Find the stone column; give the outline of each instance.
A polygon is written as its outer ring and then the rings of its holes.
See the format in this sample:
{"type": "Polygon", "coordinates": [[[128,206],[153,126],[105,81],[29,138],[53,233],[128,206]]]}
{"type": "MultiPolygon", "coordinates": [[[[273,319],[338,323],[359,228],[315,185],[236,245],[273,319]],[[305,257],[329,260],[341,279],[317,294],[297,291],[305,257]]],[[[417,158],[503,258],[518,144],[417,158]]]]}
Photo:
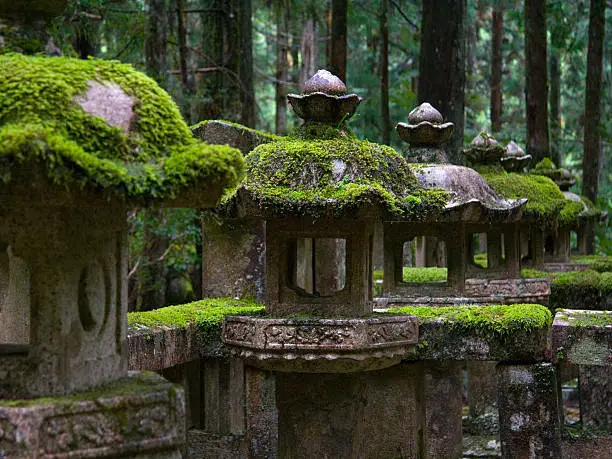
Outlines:
{"type": "Polygon", "coordinates": [[[540,364],[514,365],[510,364],[499,364],[497,368],[498,388],[498,400],[500,428],[500,437],[502,445],[502,457],[512,459],[525,457],[536,458],[561,458],[561,446],[556,376],[555,369],[550,363],[540,364]]]}
{"type": "Polygon", "coordinates": [[[502,258],[502,244],[501,233],[498,231],[493,231],[487,234],[487,251],[488,269],[499,269],[503,261],[502,258]]]}
{"type": "Polygon", "coordinates": [[[419,384],[422,368],[420,363],[398,365],[384,370],[344,374],[315,374],[277,373],[277,388],[279,439],[278,457],[305,458],[347,458],[402,457],[411,458],[422,457],[421,444],[421,410],[419,384]]]}
{"type": "Polygon", "coordinates": [[[6,251],[0,253],[0,324],[0,344],[23,345],[30,344],[30,273],[27,265],[24,260],[14,255],[8,245],[6,251]]]}
{"type": "Polygon", "coordinates": [[[462,453],[462,418],[461,363],[453,361],[426,361],[424,367],[424,376],[423,395],[425,408],[424,451],[423,457],[434,458],[460,458],[462,453]]]}
{"type": "Polygon", "coordinates": [[[246,397],[246,414],[247,436],[249,452],[249,458],[274,459],[278,456],[279,419],[276,402],[276,376],[271,372],[265,371],[245,365],[246,397]]]}

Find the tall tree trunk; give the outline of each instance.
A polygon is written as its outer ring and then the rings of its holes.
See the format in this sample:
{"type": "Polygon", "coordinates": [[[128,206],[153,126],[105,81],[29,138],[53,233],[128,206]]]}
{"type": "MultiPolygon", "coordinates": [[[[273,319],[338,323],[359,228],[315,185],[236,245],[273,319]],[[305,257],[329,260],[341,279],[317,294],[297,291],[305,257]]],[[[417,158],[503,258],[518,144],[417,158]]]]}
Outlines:
{"type": "Polygon", "coordinates": [[[186,25],[186,20],[184,0],[176,0],[177,31],[179,44],[179,63],[181,75],[181,82],[186,95],[192,94],[193,89],[187,66],[188,56],[187,34],[186,25]]]}
{"type": "Polygon", "coordinates": [[[421,46],[419,66],[419,102],[429,102],[441,112],[444,118],[455,123],[455,128],[452,136],[445,148],[447,156],[452,164],[463,164],[464,101],[465,75],[465,40],[464,27],[466,7],[466,0],[428,0],[423,2],[421,34],[421,46]]]}
{"type": "Polygon", "coordinates": [[[347,18],[348,0],[332,0],[331,29],[331,36],[330,38],[331,48],[329,64],[329,70],[346,83],[347,48],[347,18]]]}
{"type": "MultiPolygon", "coordinates": [[[[168,246],[168,239],[160,236],[158,229],[165,221],[163,209],[146,209],[144,213],[143,234],[144,241],[143,258],[143,267],[139,276],[142,309],[146,310],[158,308],[164,306],[165,288],[164,265],[160,259],[168,246]]],[[[147,71],[161,86],[165,88],[167,69],[167,37],[166,8],[164,0],[147,0],[148,12],[146,19],[145,52],[145,60],[147,67],[147,71]]]]}
{"type": "Polygon", "coordinates": [[[276,93],[276,114],[275,118],[276,133],[282,135],[286,133],[287,115],[287,82],[289,78],[288,69],[289,37],[289,5],[287,5],[286,0],[277,0],[276,5],[276,19],[277,25],[276,44],[277,48],[276,79],[275,85],[276,93]]]}
{"type": "MultiPolygon", "coordinates": [[[[590,5],[588,53],[587,60],[584,137],[583,176],[583,195],[595,203],[598,195],[598,181],[601,168],[601,158],[600,131],[603,61],[603,44],[605,33],[605,0],[591,0],[590,5]]],[[[587,253],[594,253],[595,230],[593,226],[586,234],[587,253]]]]}
{"type": "Polygon", "coordinates": [[[301,52],[300,75],[299,79],[300,89],[301,90],[305,82],[316,73],[317,67],[317,35],[315,25],[313,19],[307,19],[304,25],[301,38],[300,47],[301,52]]]}
{"type": "Polygon", "coordinates": [[[491,93],[490,108],[491,126],[492,132],[497,132],[501,131],[502,97],[502,51],[503,29],[503,5],[499,2],[495,7],[492,16],[492,37],[491,60],[491,93]]]}
{"type": "Polygon", "coordinates": [[[147,71],[162,87],[166,88],[167,58],[167,44],[168,38],[167,34],[166,9],[165,0],[147,0],[146,2],[148,13],[146,19],[145,48],[145,58],[147,71]]]}
{"type": "Polygon", "coordinates": [[[242,104],[240,118],[240,123],[250,127],[254,128],[256,123],[256,106],[254,94],[253,65],[252,18],[252,4],[251,0],[235,0],[237,3],[237,28],[239,31],[239,39],[237,43],[238,47],[235,51],[238,57],[238,72],[242,93],[242,104]]]}
{"type": "Polygon", "coordinates": [[[197,73],[195,77],[198,95],[193,104],[192,113],[192,121],[198,121],[223,118],[231,120],[232,116],[227,108],[226,96],[224,88],[224,81],[234,81],[233,77],[225,75],[224,69],[227,64],[226,43],[227,39],[225,31],[228,27],[226,17],[230,15],[226,10],[226,6],[219,0],[201,0],[201,6],[206,11],[198,17],[199,22],[194,23],[194,28],[205,31],[199,44],[195,62],[197,67],[215,69],[207,72],[197,73]]]}
{"type": "Polygon", "coordinates": [[[560,147],[560,109],[561,87],[561,64],[559,50],[554,44],[550,49],[550,92],[549,97],[550,119],[550,132],[551,136],[550,143],[551,156],[554,163],[560,166],[562,162],[560,147]]]}
{"type": "Polygon", "coordinates": [[[391,125],[389,109],[389,82],[388,59],[388,49],[389,45],[388,32],[388,0],[381,0],[380,22],[381,40],[381,62],[380,66],[381,78],[381,119],[382,141],[386,146],[390,144],[391,125]]]}
{"type": "Polygon", "coordinates": [[[548,119],[547,55],[546,0],[525,0],[524,8],[525,24],[525,54],[526,58],[525,73],[526,116],[527,132],[527,153],[532,155],[535,163],[550,155],[549,146],[548,119]]]}

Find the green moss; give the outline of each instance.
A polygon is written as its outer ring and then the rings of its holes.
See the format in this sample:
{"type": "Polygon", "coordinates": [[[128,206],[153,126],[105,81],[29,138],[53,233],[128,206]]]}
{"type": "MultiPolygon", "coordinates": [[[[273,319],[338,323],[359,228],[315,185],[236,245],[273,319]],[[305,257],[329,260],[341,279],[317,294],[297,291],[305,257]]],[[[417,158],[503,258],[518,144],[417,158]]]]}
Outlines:
{"type": "Polygon", "coordinates": [[[570,262],[580,264],[585,264],[589,265],[589,269],[600,272],[612,272],[612,262],[607,256],[595,255],[580,255],[576,256],[572,256],[570,262]]]}
{"type": "Polygon", "coordinates": [[[579,202],[567,199],[566,202],[558,216],[558,224],[561,226],[566,226],[578,220],[579,216],[585,211],[585,205],[581,202],[579,202]]]}
{"type": "Polygon", "coordinates": [[[256,137],[257,138],[264,139],[269,142],[281,140],[283,137],[267,132],[250,128],[241,124],[226,120],[220,120],[204,120],[199,122],[194,125],[190,126],[191,132],[196,132],[211,122],[215,122],[225,124],[233,127],[242,132],[243,135],[247,133],[256,137]]]}
{"type": "Polygon", "coordinates": [[[612,327],[612,311],[576,311],[560,309],[556,311],[556,318],[566,320],[570,325],[578,327],[605,327],[607,326],[612,327]]]}
{"type": "Polygon", "coordinates": [[[574,285],[580,287],[593,287],[598,288],[600,277],[597,272],[590,270],[585,271],[577,271],[560,273],[556,276],[551,285],[561,286],[562,285],[574,285]]]}
{"type": "MultiPolygon", "coordinates": [[[[564,195],[555,183],[549,178],[542,176],[528,176],[511,173],[485,173],[483,175],[488,182],[497,192],[506,197],[511,198],[528,198],[525,208],[525,215],[534,218],[542,225],[551,225],[556,222],[558,216],[565,206],[567,201],[564,195]]],[[[565,218],[571,215],[570,212],[565,218]]]]}
{"type": "Polygon", "coordinates": [[[173,198],[184,189],[200,184],[235,185],[242,176],[243,161],[239,151],[225,146],[210,146],[194,139],[172,100],[154,81],[127,65],[112,61],[71,59],[67,58],[29,57],[13,54],[0,56],[0,165],[0,177],[4,183],[10,182],[17,173],[37,162],[43,164],[49,178],[53,183],[78,190],[87,187],[118,195],[147,200],[158,198],[173,198]],[[104,119],[87,113],[74,100],[87,92],[90,82],[118,85],[125,93],[134,99],[134,120],[129,132],[108,124],[104,119]]]}
{"type": "Polygon", "coordinates": [[[600,273],[593,270],[588,270],[584,271],[579,271],[560,273],[555,277],[551,283],[551,293],[549,301],[551,308],[558,308],[595,310],[608,309],[610,304],[609,298],[612,294],[612,273],[606,272],[600,273]]]}
{"type": "Polygon", "coordinates": [[[403,158],[389,147],[355,139],[345,128],[336,129],[330,126],[307,123],[296,132],[299,137],[291,136],[279,141],[258,146],[246,157],[247,177],[241,188],[226,196],[226,202],[231,206],[236,193],[246,193],[263,211],[284,215],[289,214],[321,216],[330,214],[339,215],[367,206],[382,207],[395,216],[417,219],[442,212],[449,193],[439,189],[423,189],[403,158]],[[316,133],[325,139],[309,140],[316,133]]]}
{"type": "MultiPolygon", "coordinates": [[[[51,397],[41,397],[33,399],[0,399],[0,407],[15,408],[24,408],[32,406],[48,405],[61,406],[68,406],[78,402],[87,401],[95,401],[101,398],[105,398],[134,395],[139,396],[155,390],[159,391],[160,387],[160,380],[158,375],[152,372],[140,372],[135,376],[120,379],[101,386],[93,390],[78,392],[71,395],[51,397]]],[[[168,391],[176,391],[175,387],[171,385],[168,391]]],[[[161,384],[167,384],[164,380],[161,384]]]]}
{"type": "Polygon", "coordinates": [[[556,165],[554,164],[550,158],[546,157],[536,164],[534,168],[535,170],[548,169],[556,169],[556,165]]]}
{"type": "Polygon", "coordinates": [[[536,304],[516,304],[512,305],[491,305],[485,306],[473,305],[446,307],[425,307],[413,306],[393,309],[392,313],[416,315],[420,324],[433,323],[442,323],[454,330],[467,331],[482,335],[487,335],[502,338],[521,332],[531,332],[550,327],[552,323],[552,315],[546,307],[536,304]]]}
{"type": "Polygon", "coordinates": [[[524,278],[546,278],[553,277],[557,274],[556,273],[541,271],[535,269],[523,268],[525,269],[521,269],[521,277],[524,278]]]}
{"type": "Polygon", "coordinates": [[[144,329],[162,327],[185,327],[190,324],[196,326],[205,341],[217,331],[224,317],[228,315],[262,313],[265,306],[248,299],[216,298],[209,298],[183,305],[172,306],[144,312],[136,312],[128,313],[128,331],[133,332],[144,329]]]}

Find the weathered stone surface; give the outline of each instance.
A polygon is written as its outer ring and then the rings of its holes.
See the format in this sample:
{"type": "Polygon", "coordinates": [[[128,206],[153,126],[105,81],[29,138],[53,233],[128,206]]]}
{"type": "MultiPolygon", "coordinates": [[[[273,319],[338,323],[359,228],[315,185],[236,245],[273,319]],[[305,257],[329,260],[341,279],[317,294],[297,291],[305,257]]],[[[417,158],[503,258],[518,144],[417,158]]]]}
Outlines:
{"type": "Polygon", "coordinates": [[[252,457],[248,455],[248,447],[244,435],[223,435],[211,433],[197,429],[192,429],[187,432],[187,458],[199,459],[204,458],[227,459],[232,459],[252,457]]]}
{"type": "Polygon", "coordinates": [[[434,148],[446,142],[452,134],[455,125],[451,122],[443,123],[443,118],[439,111],[427,102],[425,102],[411,111],[408,116],[408,123],[397,123],[396,129],[401,138],[413,147],[426,146],[434,148]]]}
{"type": "Polygon", "coordinates": [[[238,149],[245,155],[259,145],[274,141],[279,138],[274,135],[252,129],[241,125],[220,120],[210,120],[195,125],[191,127],[194,136],[211,144],[228,145],[238,149]]]}
{"type": "Polygon", "coordinates": [[[552,365],[547,363],[534,365],[510,365],[500,364],[497,369],[499,399],[500,435],[502,446],[502,457],[510,459],[521,458],[561,458],[561,441],[558,408],[557,388],[555,370],[552,365]]]}
{"type": "Polygon", "coordinates": [[[354,372],[384,368],[398,363],[407,352],[418,340],[418,327],[416,318],[409,316],[359,319],[267,319],[254,317],[235,316],[224,319],[222,338],[224,343],[250,364],[263,369],[287,372],[332,373],[354,372]]]}
{"type": "Polygon", "coordinates": [[[278,450],[279,422],[276,401],[276,377],[273,373],[250,367],[245,367],[245,381],[247,436],[249,447],[249,458],[276,459],[278,450]]]}
{"type": "Polygon", "coordinates": [[[466,279],[464,293],[466,297],[477,297],[490,304],[497,303],[511,304],[516,303],[543,303],[547,302],[550,292],[550,287],[547,279],[531,278],[518,278],[516,279],[466,279]]]}
{"type": "Polygon", "coordinates": [[[411,458],[423,457],[420,431],[422,427],[421,405],[419,392],[422,368],[420,363],[399,365],[383,370],[351,374],[328,374],[322,375],[281,373],[277,374],[277,387],[279,438],[278,457],[305,458],[392,458],[396,457],[411,458]]]}
{"type": "Polygon", "coordinates": [[[424,452],[423,457],[456,459],[461,457],[462,451],[462,408],[463,404],[461,386],[461,375],[462,371],[460,363],[449,361],[443,362],[425,361],[424,366],[423,396],[425,405],[424,452]]]}
{"type": "Polygon", "coordinates": [[[85,94],[76,97],[74,101],[83,108],[84,112],[103,118],[109,125],[119,127],[126,133],[130,131],[133,124],[137,116],[133,109],[136,100],[130,96],[120,87],[114,83],[101,83],[89,81],[89,88],[85,94]]]}
{"type": "MultiPolygon", "coordinates": [[[[0,206],[4,224],[0,228],[0,241],[7,241],[13,255],[21,260],[30,273],[30,288],[25,291],[26,297],[15,300],[24,306],[29,302],[37,308],[32,312],[27,353],[2,355],[0,359],[0,397],[16,398],[66,394],[88,389],[123,376],[127,365],[127,350],[124,345],[125,336],[127,258],[125,210],[122,204],[109,204],[94,211],[85,207],[57,207],[40,203],[27,206],[16,205],[11,207],[0,206]]],[[[6,318],[8,320],[20,321],[19,316],[6,318]]]]}
{"type": "Polygon", "coordinates": [[[467,362],[468,392],[469,417],[468,422],[469,432],[473,435],[486,435],[497,434],[499,427],[499,420],[497,406],[497,382],[495,374],[496,362],[467,362]]]}
{"type": "Polygon", "coordinates": [[[608,311],[574,310],[557,310],[552,331],[552,348],[554,361],[565,361],[573,365],[612,366],[612,312],[608,311]]]}
{"type": "Polygon", "coordinates": [[[80,393],[66,397],[8,401],[0,401],[0,456],[15,458],[52,457],[113,457],[117,456],[141,458],[155,457],[181,458],[180,449],[184,443],[184,401],[182,389],[153,374],[134,374],[91,393],[80,393]]]}
{"type": "Polygon", "coordinates": [[[26,262],[12,253],[12,250],[9,245],[4,253],[0,252],[0,324],[0,344],[5,343],[27,345],[30,341],[30,318],[31,314],[30,295],[30,273],[26,262]]]}
{"type": "Polygon", "coordinates": [[[580,415],[583,425],[608,430],[612,427],[612,366],[601,366],[579,365],[579,372],[580,415]]]}

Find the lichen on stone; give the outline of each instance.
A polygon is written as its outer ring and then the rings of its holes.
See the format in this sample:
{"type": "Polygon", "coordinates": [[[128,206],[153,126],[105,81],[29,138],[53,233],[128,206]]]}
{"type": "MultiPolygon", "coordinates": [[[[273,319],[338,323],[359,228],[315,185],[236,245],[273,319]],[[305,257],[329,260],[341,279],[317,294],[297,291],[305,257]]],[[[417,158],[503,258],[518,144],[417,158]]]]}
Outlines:
{"type": "MultiPolygon", "coordinates": [[[[211,146],[194,139],[173,101],[154,81],[127,65],[113,61],[81,60],[59,57],[51,58],[39,56],[30,57],[14,54],[0,55],[0,178],[5,185],[13,179],[16,171],[34,163],[42,164],[51,182],[70,189],[90,188],[107,194],[145,201],[173,198],[188,188],[213,184],[223,187],[235,185],[242,176],[243,161],[239,151],[226,146],[211,146]],[[98,88],[98,104],[104,104],[104,90],[125,93],[124,104],[114,108],[125,112],[114,118],[122,121],[120,126],[101,110],[95,110],[84,102],[93,87],[98,88]],[[128,99],[134,102],[130,108],[128,99]]],[[[109,96],[107,104],[115,100],[109,96]]],[[[104,109],[112,112],[113,106],[104,109]]]]}

